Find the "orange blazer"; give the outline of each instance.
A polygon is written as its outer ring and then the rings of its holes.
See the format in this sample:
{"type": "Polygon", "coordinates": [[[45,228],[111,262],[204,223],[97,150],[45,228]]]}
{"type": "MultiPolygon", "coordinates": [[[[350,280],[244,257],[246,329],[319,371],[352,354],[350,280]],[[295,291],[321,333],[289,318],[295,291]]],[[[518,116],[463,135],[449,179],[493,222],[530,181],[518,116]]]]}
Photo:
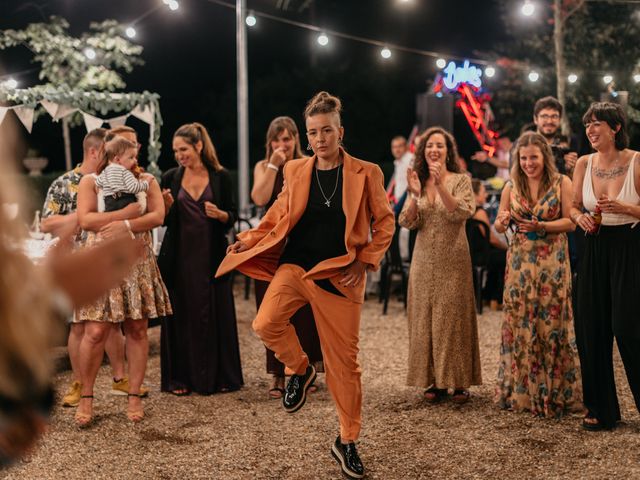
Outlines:
{"type": "MultiPolygon", "coordinates": [[[[357,287],[346,287],[338,284],[343,270],[356,259],[370,265],[372,269],[377,270],[395,232],[395,218],[387,200],[382,171],[377,165],[354,158],[341,149],[344,160],[342,202],[346,219],[345,240],[347,254],[322,261],[305,274],[303,278],[318,279],[329,279],[336,288],[352,301],[363,303],[366,281],[361,282],[357,287]]],[[[285,184],[277,199],[267,212],[257,227],[239,234],[238,238],[250,248],[242,252],[227,254],[217,270],[216,278],[235,269],[252,278],[269,281],[273,278],[289,233],[300,219],[306,209],[316,156],[286,162],[284,169],[285,184]]]]}

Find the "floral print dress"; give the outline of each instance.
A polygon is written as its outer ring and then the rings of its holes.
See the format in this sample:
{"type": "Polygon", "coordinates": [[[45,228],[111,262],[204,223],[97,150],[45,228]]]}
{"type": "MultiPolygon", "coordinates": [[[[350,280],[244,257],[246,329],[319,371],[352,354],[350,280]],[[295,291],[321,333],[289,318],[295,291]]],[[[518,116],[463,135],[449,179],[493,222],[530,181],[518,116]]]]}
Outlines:
{"type": "MultiPolygon", "coordinates": [[[[569,261],[567,236],[563,233],[540,236],[536,233],[514,233],[507,254],[504,297],[504,318],[501,330],[501,343],[496,400],[502,408],[518,411],[528,410],[536,416],[557,418],[567,412],[580,409],[580,384],[578,355],[576,349],[571,298],[571,273],[569,261]]],[[[540,221],[550,221],[562,218],[561,193],[562,176],[558,175],[551,187],[533,206],[511,186],[510,199],[511,218],[530,220],[534,215],[540,221]]]]}

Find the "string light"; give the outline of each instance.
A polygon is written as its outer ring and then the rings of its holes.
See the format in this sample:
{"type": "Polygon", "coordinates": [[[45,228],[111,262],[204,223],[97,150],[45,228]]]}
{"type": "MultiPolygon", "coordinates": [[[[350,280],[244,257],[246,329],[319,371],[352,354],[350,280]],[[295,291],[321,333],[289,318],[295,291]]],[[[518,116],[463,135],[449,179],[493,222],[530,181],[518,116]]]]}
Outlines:
{"type": "Polygon", "coordinates": [[[249,12],[249,13],[246,18],[245,21],[248,26],[251,27],[255,26],[257,22],[257,20],[253,12],[249,12]]]}
{"type": "Polygon", "coordinates": [[[137,33],[135,28],[133,26],[129,26],[126,30],[125,32],[128,38],[133,38],[135,37],[137,33]]]}
{"type": "Polygon", "coordinates": [[[528,76],[528,79],[532,82],[537,82],[539,78],[539,76],[538,72],[534,71],[531,71],[528,76]]]}
{"type": "Polygon", "coordinates": [[[640,74],[635,74],[633,77],[634,82],[636,83],[640,83],[640,74]]]}
{"type": "Polygon", "coordinates": [[[484,72],[487,77],[490,78],[494,76],[496,72],[495,68],[491,66],[490,66],[485,69],[485,72],[484,72]]]}
{"type": "Polygon", "coordinates": [[[179,6],[179,3],[175,0],[170,0],[168,4],[170,10],[174,11],[178,10],[179,6]]]}
{"type": "Polygon", "coordinates": [[[529,1],[525,0],[525,2],[522,7],[521,10],[522,14],[526,16],[531,16],[534,14],[535,10],[535,5],[529,1]]]}
{"type": "Polygon", "coordinates": [[[4,84],[7,88],[12,89],[13,89],[17,88],[18,84],[18,83],[14,78],[10,78],[4,82],[4,84]]]}
{"type": "Polygon", "coordinates": [[[436,66],[441,69],[445,68],[447,64],[446,60],[443,58],[438,58],[436,62],[436,66]]]}
{"type": "Polygon", "coordinates": [[[326,34],[322,33],[317,38],[318,45],[325,46],[329,43],[329,38],[326,34]]]}
{"type": "Polygon", "coordinates": [[[87,59],[92,60],[96,58],[96,53],[94,49],[92,48],[86,48],[84,51],[84,55],[85,55],[87,59]]]}
{"type": "Polygon", "coordinates": [[[603,80],[605,84],[610,84],[613,80],[613,76],[612,76],[608,74],[604,76],[603,75],[603,80]]]}
{"type": "Polygon", "coordinates": [[[576,82],[578,80],[578,76],[576,74],[572,73],[573,74],[569,74],[567,78],[568,82],[572,84],[576,82]]]}
{"type": "Polygon", "coordinates": [[[380,55],[385,59],[389,59],[391,57],[392,53],[390,49],[386,47],[380,51],[380,55]]]}

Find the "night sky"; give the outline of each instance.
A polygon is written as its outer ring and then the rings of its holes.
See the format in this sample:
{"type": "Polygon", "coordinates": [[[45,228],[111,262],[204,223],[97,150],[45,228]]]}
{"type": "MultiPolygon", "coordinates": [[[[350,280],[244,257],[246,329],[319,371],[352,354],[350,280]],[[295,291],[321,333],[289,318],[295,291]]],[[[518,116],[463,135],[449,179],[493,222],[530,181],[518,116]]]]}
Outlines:
{"type": "MultiPolygon", "coordinates": [[[[251,164],[263,156],[264,135],[270,119],[283,114],[292,116],[303,131],[302,114],[306,100],[321,88],[341,96],[345,105],[344,118],[347,144],[352,154],[378,162],[390,159],[388,149],[390,138],[399,133],[407,135],[415,121],[415,95],[426,90],[436,71],[433,59],[396,51],[389,61],[382,61],[377,47],[332,37],[329,47],[322,49],[315,41],[316,33],[258,17],[258,25],[248,31],[250,95],[251,164]],[[360,82],[361,89],[353,88],[354,81],[360,82]]],[[[231,168],[236,167],[235,52],[235,11],[204,0],[180,0],[180,9],[174,13],[163,7],[136,25],[138,33],[135,42],[144,46],[144,65],[125,76],[128,91],[148,90],[159,93],[163,120],[161,168],[173,166],[170,144],[172,132],[182,123],[199,120],[208,127],[223,163],[231,168]]],[[[297,11],[304,0],[291,0],[289,10],[277,9],[278,0],[247,0],[248,8],[350,34],[458,56],[479,56],[504,38],[498,2],[490,0],[470,2],[462,0],[413,0],[408,6],[396,0],[317,0],[313,8],[297,11]]],[[[0,7],[0,28],[22,28],[31,22],[43,21],[50,15],[60,15],[70,22],[72,35],[88,30],[89,22],[112,18],[127,23],[159,4],[161,0],[112,1],[64,0],[34,1],[2,0],[0,7]]],[[[45,116],[36,123],[33,134],[26,140],[51,158],[48,170],[63,170],[63,150],[60,128],[45,116]]],[[[0,62],[3,73],[18,72],[38,66],[30,63],[30,53],[25,47],[0,51],[0,62]]],[[[73,131],[75,161],[80,157],[79,143],[85,128],[79,127],[73,131]]],[[[37,85],[36,72],[16,77],[22,86],[37,85]]],[[[145,126],[134,121],[129,123],[136,128],[145,126]]]]}

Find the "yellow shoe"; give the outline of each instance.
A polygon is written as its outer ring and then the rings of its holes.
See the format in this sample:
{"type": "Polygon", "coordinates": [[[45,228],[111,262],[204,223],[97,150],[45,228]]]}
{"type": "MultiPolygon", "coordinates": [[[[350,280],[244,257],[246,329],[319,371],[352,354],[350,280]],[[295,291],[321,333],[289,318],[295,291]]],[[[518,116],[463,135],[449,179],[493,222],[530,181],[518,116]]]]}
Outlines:
{"type": "Polygon", "coordinates": [[[62,399],[62,403],[63,407],[77,407],[80,401],[81,395],[81,384],[79,381],[75,381],[70,385],[69,389],[62,399]]]}
{"type": "MultiPolygon", "coordinates": [[[[124,377],[118,381],[114,380],[112,384],[112,388],[111,393],[112,395],[125,396],[129,394],[129,381],[128,377],[124,377]]],[[[139,397],[147,397],[149,392],[150,391],[142,386],[140,388],[140,392],[139,397]]]]}

